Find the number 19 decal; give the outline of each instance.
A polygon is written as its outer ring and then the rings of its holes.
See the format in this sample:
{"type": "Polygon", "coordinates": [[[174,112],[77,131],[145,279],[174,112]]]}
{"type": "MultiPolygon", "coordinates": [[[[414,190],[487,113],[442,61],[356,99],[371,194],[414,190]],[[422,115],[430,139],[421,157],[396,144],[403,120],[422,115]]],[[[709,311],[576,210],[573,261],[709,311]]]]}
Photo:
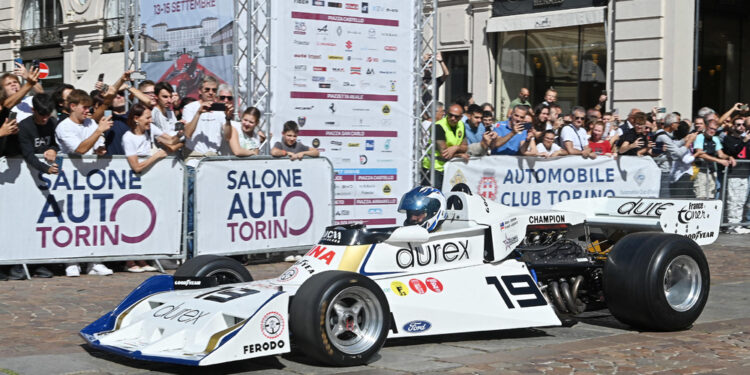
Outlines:
{"type": "Polygon", "coordinates": [[[536,298],[528,299],[516,299],[517,304],[522,308],[527,307],[542,306],[547,305],[545,298],[536,286],[532,278],[528,275],[518,275],[502,276],[501,278],[505,287],[504,289],[497,277],[493,276],[485,278],[488,285],[494,285],[501,296],[504,302],[509,309],[515,308],[505,289],[506,287],[510,294],[517,297],[520,296],[532,295],[536,298]],[[521,286],[515,286],[518,284],[524,284],[521,286]]]}

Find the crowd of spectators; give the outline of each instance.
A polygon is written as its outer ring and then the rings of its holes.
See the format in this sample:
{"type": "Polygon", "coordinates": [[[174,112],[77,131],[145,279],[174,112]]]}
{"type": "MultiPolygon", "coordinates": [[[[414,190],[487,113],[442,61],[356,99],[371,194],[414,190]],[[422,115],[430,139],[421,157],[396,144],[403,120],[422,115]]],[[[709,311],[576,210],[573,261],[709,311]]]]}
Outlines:
{"type": "MultiPolygon", "coordinates": [[[[598,104],[590,109],[575,105],[565,115],[557,101],[557,93],[552,87],[545,92],[544,101],[536,105],[530,102],[530,90],[522,88],[503,118],[498,121],[491,104],[474,104],[473,94],[466,94],[448,106],[438,103],[434,121],[426,114],[422,125],[425,130],[435,124],[434,179],[424,178],[421,184],[442,187],[444,165],[448,160],[493,155],[514,155],[545,158],[564,156],[575,156],[590,159],[624,156],[651,156],[662,171],[661,198],[689,198],[716,199],[725,172],[727,179],[727,219],[731,225],[727,231],[735,233],[750,233],[750,229],[738,225],[750,220],[743,216],[748,198],[748,177],[750,173],[750,162],[742,162],[750,158],[750,132],[746,127],[750,122],[750,111],[747,104],[737,103],[720,117],[712,108],[703,107],[691,118],[659,106],[645,112],[638,108],[631,109],[623,120],[617,110],[605,111],[608,96],[602,94],[598,99],[598,104]]],[[[423,175],[428,175],[432,157],[428,155],[422,159],[423,175]]],[[[427,134],[421,141],[427,150],[433,136],[427,134]]]]}
{"type": "MultiPolygon", "coordinates": [[[[199,99],[181,98],[169,83],[143,80],[135,88],[130,71],[126,72],[111,85],[105,85],[101,77],[93,88],[78,88],[65,83],[49,94],[39,83],[39,68],[33,65],[28,68],[16,61],[14,72],[0,75],[0,158],[22,156],[31,168],[43,174],[58,174],[61,170],[59,155],[96,155],[100,157],[123,155],[134,172],[145,173],[158,161],[172,154],[186,161],[189,179],[188,199],[192,200],[195,166],[201,157],[219,155],[250,156],[264,154],[293,160],[318,156],[318,150],[297,141],[298,125],[292,120],[284,124],[282,140],[271,147],[264,147],[268,136],[258,127],[263,113],[251,106],[235,114],[233,91],[230,85],[220,84],[213,76],[205,76],[200,85],[199,99]],[[128,107],[126,103],[128,96],[133,104],[128,107]]],[[[69,263],[63,266],[67,276],[79,276],[82,271],[92,275],[110,275],[114,270],[100,263],[77,264],[69,263]]],[[[25,279],[26,275],[21,264],[0,270],[0,280],[25,279]]],[[[124,270],[131,272],[157,271],[155,267],[144,261],[125,261],[124,270]]],[[[45,266],[36,266],[31,273],[36,277],[51,277],[55,274],[45,266]]],[[[188,230],[192,231],[192,210],[188,212],[188,230]]]]}

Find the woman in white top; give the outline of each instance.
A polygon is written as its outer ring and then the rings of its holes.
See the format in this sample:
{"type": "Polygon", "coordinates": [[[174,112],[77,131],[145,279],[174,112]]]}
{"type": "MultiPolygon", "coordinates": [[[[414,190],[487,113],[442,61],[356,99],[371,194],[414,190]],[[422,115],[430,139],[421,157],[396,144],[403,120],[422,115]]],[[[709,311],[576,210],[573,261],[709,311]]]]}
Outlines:
{"type": "Polygon", "coordinates": [[[159,127],[151,127],[151,121],[152,119],[151,110],[141,103],[137,103],[130,108],[127,123],[130,130],[123,134],[122,141],[122,145],[129,164],[134,171],[138,173],[149,167],[159,160],[167,156],[167,152],[161,148],[152,153],[153,140],[165,136],[159,127]]]}
{"type": "Polygon", "coordinates": [[[226,110],[226,122],[224,126],[224,135],[230,147],[232,154],[236,156],[247,156],[258,155],[260,146],[266,139],[265,134],[257,127],[260,121],[261,113],[256,107],[248,107],[243,113],[241,117],[241,122],[232,121],[233,113],[233,107],[230,103],[226,110]]]}

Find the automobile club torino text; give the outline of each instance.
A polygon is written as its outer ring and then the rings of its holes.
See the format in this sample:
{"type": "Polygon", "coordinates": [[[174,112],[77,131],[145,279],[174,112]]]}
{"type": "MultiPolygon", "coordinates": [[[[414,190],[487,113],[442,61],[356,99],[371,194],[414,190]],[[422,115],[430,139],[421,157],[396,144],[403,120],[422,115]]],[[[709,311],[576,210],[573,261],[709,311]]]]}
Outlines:
{"type": "Polygon", "coordinates": [[[410,244],[408,249],[404,248],[398,250],[396,254],[397,265],[403,269],[419,266],[427,266],[444,262],[448,263],[463,259],[469,259],[469,255],[468,251],[469,241],[460,241],[453,242],[449,242],[429,244],[413,247],[410,244]]]}
{"type": "Polygon", "coordinates": [[[312,200],[303,190],[302,175],[301,169],[275,169],[240,171],[232,170],[227,173],[227,189],[234,192],[227,217],[227,225],[231,242],[284,238],[296,236],[303,234],[311,227],[314,216],[312,200]],[[297,224],[300,217],[304,218],[300,227],[291,227],[289,220],[292,216],[297,224]],[[290,200],[295,197],[301,198],[304,204],[297,203],[289,206],[290,200]]]}
{"type": "Polygon", "coordinates": [[[116,245],[121,243],[134,244],[142,242],[152,234],[157,221],[157,212],[151,201],[145,195],[133,192],[142,189],[140,177],[128,168],[106,170],[94,169],[85,174],[77,170],[62,171],[56,176],[39,175],[41,182],[37,187],[46,194],[46,201],[38,217],[36,230],[40,235],[40,244],[43,249],[53,245],[59,248],[72,247],[96,247],[116,245]],[[121,228],[121,224],[133,219],[118,214],[118,210],[128,202],[144,205],[150,216],[139,217],[137,226],[140,233],[125,233],[121,228]]]}

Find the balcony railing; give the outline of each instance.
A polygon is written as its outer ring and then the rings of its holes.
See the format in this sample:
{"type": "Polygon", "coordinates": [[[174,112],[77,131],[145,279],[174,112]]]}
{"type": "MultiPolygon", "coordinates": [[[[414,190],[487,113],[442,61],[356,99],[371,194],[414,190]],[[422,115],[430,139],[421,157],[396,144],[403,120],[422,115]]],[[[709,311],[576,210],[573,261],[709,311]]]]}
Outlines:
{"type": "Polygon", "coordinates": [[[21,31],[22,37],[22,47],[33,47],[51,45],[57,45],[61,44],[62,40],[61,32],[59,30],[57,26],[23,30],[21,31]]]}
{"type": "Polygon", "coordinates": [[[116,18],[109,18],[104,20],[105,25],[104,32],[104,37],[107,38],[116,37],[120,37],[126,34],[128,27],[124,17],[120,17],[116,18]]]}

